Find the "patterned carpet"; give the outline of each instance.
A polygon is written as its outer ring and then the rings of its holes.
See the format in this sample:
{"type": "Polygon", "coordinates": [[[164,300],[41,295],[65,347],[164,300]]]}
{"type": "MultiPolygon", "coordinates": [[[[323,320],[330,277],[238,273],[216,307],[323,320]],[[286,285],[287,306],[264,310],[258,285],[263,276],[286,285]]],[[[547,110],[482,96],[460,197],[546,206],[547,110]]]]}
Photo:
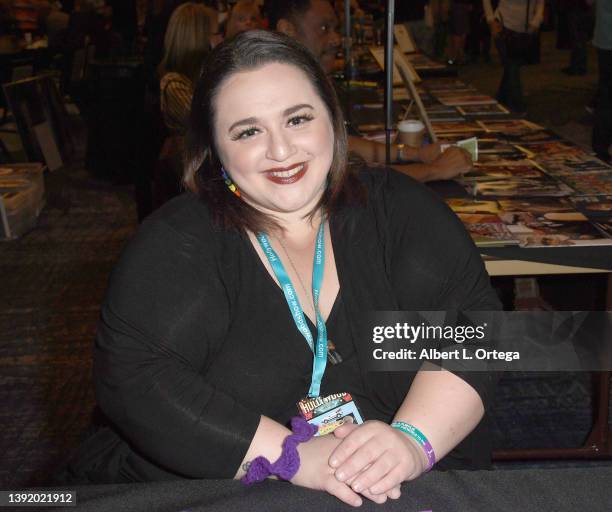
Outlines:
{"type": "Polygon", "coordinates": [[[126,240],[134,230],[136,215],[128,190],[114,188],[90,179],[83,170],[71,173],[63,172],[47,176],[47,206],[42,213],[37,228],[21,239],[0,244],[0,361],[0,488],[44,484],[53,470],[72,453],[90,420],[93,404],[93,392],[91,384],[91,351],[99,307],[110,271],[126,240]]]}

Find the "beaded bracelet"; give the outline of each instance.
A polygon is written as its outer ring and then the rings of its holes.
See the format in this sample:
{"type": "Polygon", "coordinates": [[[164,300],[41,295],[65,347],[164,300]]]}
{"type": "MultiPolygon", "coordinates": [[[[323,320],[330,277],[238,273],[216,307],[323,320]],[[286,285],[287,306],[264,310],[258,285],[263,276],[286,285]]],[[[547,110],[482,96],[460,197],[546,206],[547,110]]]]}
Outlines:
{"type": "Polygon", "coordinates": [[[436,461],[435,454],[432,446],[423,433],[414,426],[408,423],[400,421],[394,421],[390,426],[399,430],[416,440],[423,450],[427,458],[428,462],[427,468],[425,470],[426,472],[432,469],[436,461]]]}
{"type": "Polygon", "coordinates": [[[278,459],[273,463],[263,456],[256,457],[250,464],[246,474],[241,480],[246,485],[251,485],[263,481],[269,476],[273,475],[287,481],[294,477],[300,466],[300,458],[297,449],[297,445],[311,439],[318,430],[317,426],[309,424],[305,419],[300,416],[296,416],[291,419],[291,425],[293,433],[285,438],[282,444],[282,452],[278,459]]]}

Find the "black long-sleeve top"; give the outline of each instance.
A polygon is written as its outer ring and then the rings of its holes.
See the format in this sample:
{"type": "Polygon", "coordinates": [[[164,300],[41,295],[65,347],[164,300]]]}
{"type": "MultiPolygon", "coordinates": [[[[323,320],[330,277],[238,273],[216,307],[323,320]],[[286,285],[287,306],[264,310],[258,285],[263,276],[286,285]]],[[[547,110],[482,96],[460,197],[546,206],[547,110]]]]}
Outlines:
{"type": "MultiPolygon", "coordinates": [[[[233,477],[251,442],[262,414],[283,423],[296,412],[295,403],[306,394],[311,378],[312,354],[294,323],[282,293],[262,263],[247,236],[213,226],[205,203],[189,192],[172,201],[145,221],[115,267],[101,314],[95,349],[95,383],[98,403],[114,425],[113,450],[123,455],[110,465],[108,454],[89,455],[108,480],[123,479],[150,480],[183,477],[218,478],[233,477]]],[[[356,334],[353,321],[369,310],[491,310],[500,307],[478,252],[457,217],[427,187],[393,171],[378,170],[361,173],[369,194],[366,206],[348,208],[330,218],[330,230],[341,291],[328,320],[329,335],[346,361],[338,365],[327,365],[322,393],[345,391],[355,394],[366,418],[390,421],[403,399],[415,374],[401,373],[369,373],[364,369],[369,347],[356,334]]],[[[479,394],[487,408],[496,376],[485,373],[460,374],[479,394]]],[[[487,446],[482,437],[469,444],[466,456],[478,465],[478,446],[487,446]]]]}

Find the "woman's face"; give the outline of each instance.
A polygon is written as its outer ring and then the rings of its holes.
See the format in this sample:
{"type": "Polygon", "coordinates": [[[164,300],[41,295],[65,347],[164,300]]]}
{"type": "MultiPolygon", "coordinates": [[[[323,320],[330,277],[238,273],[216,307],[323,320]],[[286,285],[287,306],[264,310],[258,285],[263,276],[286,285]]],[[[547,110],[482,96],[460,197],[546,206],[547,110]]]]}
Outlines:
{"type": "Polygon", "coordinates": [[[319,200],[326,186],[326,179],[333,159],[334,135],[331,120],[323,102],[303,72],[293,65],[277,63],[269,63],[256,70],[237,73],[229,77],[219,90],[214,104],[215,114],[214,130],[216,147],[221,161],[240,191],[243,199],[261,211],[271,214],[308,213],[319,200]]]}

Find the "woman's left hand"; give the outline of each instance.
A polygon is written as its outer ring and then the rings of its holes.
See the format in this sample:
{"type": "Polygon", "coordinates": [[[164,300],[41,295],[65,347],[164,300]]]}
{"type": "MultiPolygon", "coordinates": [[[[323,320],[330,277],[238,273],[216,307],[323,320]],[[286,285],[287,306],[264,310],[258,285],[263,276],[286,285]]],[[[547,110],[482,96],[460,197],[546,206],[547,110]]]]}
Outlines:
{"type": "Polygon", "coordinates": [[[386,493],[399,485],[404,481],[414,479],[424,472],[427,462],[426,457],[421,447],[410,437],[398,430],[380,421],[368,421],[359,426],[345,425],[335,430],[334,435],[342,440],[329,457],[329,465],[334,468],[336,478],[343,482],[349,482],[353,490],[360,493],[367,489],[373,495],[386,493]]]}

